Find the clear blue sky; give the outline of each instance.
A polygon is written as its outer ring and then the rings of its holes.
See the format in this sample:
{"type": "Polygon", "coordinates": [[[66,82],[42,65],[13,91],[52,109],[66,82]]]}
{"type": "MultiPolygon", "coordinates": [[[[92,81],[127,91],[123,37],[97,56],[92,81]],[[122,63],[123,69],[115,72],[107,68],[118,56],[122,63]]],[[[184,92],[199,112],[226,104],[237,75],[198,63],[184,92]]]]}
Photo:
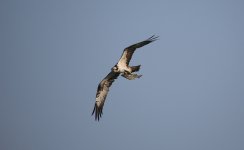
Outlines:
{"type": "Polygon", "coordinates": [[[244,1],[238,0],[204,0],[200,1],[192,0],[184,1],[180,0],[136,1],[125,0],[118,2],[113,1],[57,0],[17,0],[13,1],[1,0],[0,5],[0,50],[0,65],[1,69],[0,80],[0,150],[7,150],[110,150],[124,150],[128,149],[153,150],[163,149],[168,150],[244,150],[244,27],[244,1]],[[104,108],[104,114],[100,122],[96,122],[91,115],[95,100],[95,96],[98,83],[106,76],[110,69],[118,60],[124,48],[134,43],[139,42],[154,34],[161,36],[159,40],[138,50],[134,55],[131,65],[142,65],[140,72],[144,76],[138,80],[130,81],[119,77],[112,86],[104,108]]]}

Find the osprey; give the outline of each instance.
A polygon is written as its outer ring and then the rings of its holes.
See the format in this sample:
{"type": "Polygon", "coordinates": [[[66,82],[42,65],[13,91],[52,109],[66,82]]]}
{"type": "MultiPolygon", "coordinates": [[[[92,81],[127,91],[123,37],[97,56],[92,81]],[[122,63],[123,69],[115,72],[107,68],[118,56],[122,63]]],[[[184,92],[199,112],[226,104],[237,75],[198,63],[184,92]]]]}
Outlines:
{"type": "Polygon", "coordinates": [[[140,65],[136,66],[129,66],[129,63],[132,57],[132,56],[136,49],[144,46],[156,40],[157,40],[158,36],[155,37],[154,34],[153,36],[143,41],[132,45],[124,49],[123,53],[120,59],[116,65],[112,68],[111,67],[111,72],[100,82],[97,89],[95,105],[93,110],[92,115],[95,113],[95,120],[99,120],[102,115],[103,111],[102,113],[103,108],[109,89],[109,88],[117,77],[121,74],[123,74],[120,76],[122,76],[129,80],[133,80],[137,78],[139,78],[143,75],[138,75],[132,72],[136,72],[140,70],[140,65]]]}

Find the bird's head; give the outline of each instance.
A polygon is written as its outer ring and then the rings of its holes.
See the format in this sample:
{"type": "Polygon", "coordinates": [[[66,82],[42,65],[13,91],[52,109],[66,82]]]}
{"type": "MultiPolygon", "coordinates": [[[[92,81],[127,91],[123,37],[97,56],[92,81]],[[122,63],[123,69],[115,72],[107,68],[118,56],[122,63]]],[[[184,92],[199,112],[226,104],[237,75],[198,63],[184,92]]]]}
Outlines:
{"type": "Polygon", "coordinates": [[[111,71],[115,72],[119,72],[119,70],[116,64],[112,69],[111,67],[111,71]]]}

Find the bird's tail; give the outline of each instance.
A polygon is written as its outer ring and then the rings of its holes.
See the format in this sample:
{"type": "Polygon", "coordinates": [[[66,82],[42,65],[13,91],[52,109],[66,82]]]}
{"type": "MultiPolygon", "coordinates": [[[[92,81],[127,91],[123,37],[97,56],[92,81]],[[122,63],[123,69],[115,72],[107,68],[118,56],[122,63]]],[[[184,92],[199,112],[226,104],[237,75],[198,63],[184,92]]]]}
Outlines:
{"type": "Polygon", "coordinates": [[[139,66],[133,66],[131,67],[132,71],[132,72],[136,72],[140,70],[140,66],[142,65],[137,65],[139,66]]]}

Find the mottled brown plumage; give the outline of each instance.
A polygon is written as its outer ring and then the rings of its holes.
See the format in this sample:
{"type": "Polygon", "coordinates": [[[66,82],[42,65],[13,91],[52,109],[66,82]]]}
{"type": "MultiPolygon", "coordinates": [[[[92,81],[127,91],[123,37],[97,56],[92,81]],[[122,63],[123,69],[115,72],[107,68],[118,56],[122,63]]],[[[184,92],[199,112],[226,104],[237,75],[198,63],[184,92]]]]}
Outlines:
{"type": "Polygon", "coordinates": [[[114,81],[120,74],[121,73],[116,73],[112,71],[99,83],[97,90],[96,96],[96,100],[95,104],[92,114],[92,116],[95,112],[95,120],[96,120],[100,121],[99,120],[102,114],[103,106],[105,102],[110,87],[114,81]]]}
{"type": "Polygon", "coordinates": [[[123,63],[124,65],[124,63],[128,66],[133,54],[137,48],[140,48],[156,40],[157,40],[158,36],[152,36],[146,40],[143,41],[132,45],[124,49],[123,53],[118,63],[118,64],[123,63]]]}

